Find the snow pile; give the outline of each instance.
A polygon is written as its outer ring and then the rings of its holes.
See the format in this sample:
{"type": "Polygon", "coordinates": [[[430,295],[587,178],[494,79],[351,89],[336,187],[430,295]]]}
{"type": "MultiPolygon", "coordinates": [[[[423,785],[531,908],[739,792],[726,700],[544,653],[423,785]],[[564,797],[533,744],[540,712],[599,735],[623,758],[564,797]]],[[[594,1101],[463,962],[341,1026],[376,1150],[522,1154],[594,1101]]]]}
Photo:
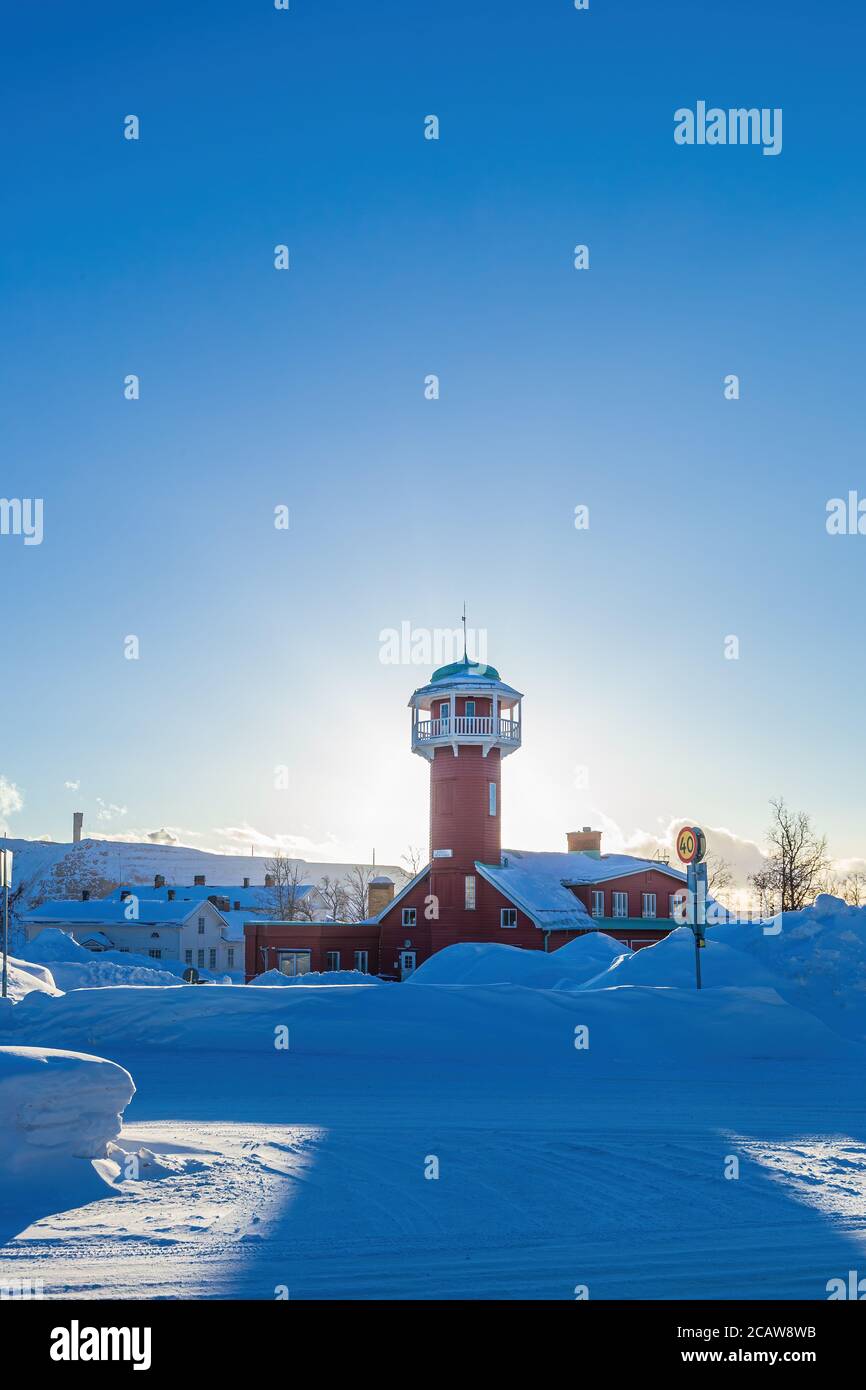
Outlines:
{"type": "MultiPolygon", "coordinates": [[[[658,942],[610,962],[607,969],[588,979],[580,987],[586,990],[625,985],[639,985],[671,988],[692,989],[696,988],[694,935],[689,927],[680,927],[658,942]]],[[[702,988],[761,986],[774,989],[776,977],[756,960],[708,935],[706,946],[701,949],[702,988]]]]}
{"type": "Polygon", "coordinates": [[[19,1232],[38,1217],[106,1194],[106,1188],[89,1160],[105,1158],[108,1144],[119,1134],[122,1113],[136,1089],[129,1074],[114,1062],[76,1052],[4,1045],[0,1049],[0,1187],[0,1242],[19,1232]]]}
{"type": "Polygon", "coordinates": [[[7,1012],[4,1041],[95,1049],[124,1060],[145,1048],[176,1054],[199,1049],[272,1055],[280,1037],[287,1038],[287,1065],[300,1056],[339,1057],[356,1066],[363,1059],[394,1058],[440,1062],[448,1059],[466,1066],[572,1069],[577,1055],[575,1028],[588,1027],[591,1045],[579,1062],[589,1073],[627,1067],[631,1074],[676,1074],[713,1065],[736,1069],[748,1058],[797,1059],[846,1055],[852,1046],[814,1018],[783,1002],[772,989],[659,989],[649,987],[551,990],[508,985],[456,986],[415,983],[412,988],[239,988],[232,986],[76,990],[57,998],[31,993],[7,1012]]]}
{"type": "Polygon", "coordinates": [[[716,940],[740,952],[769,971],[780,994],[790,1002],[817,1015],[845,1035],[866,1041],[866,907],[854,907],[830,895],[820,895],[812,906],[796,912],[781,914],[779,931],[765,931],[760,924],[726,922],[710,929],[716,940]]]}
{"type": "Polygon", "coordinates": [[[629,953],[629,948],[600,932],[591,932],[549,953],[516,947],[502,943],[460,943],[449,946],[434,954],[415,971],[407,983],[430,985],[469,985],[508,984],[536,988],[553,988],[563,982],[576,985],[599,973],[618,956],[629,953]]]}
{"type": "Polygon", "coordinates": [[[354,970],[311,972],[302,975],[290,976],[274,968],[260,974],[252,979],[249,984],[259,986],[283,986],[288,985],[303,986],[326,985],[378,985],[384,983],[378,977],[354,970]]]}
{"type": "Polygon", "coordinates": [[[58,928],[46,928],[23,948],[29,960],[21,962],[24,969],[34,972],[42,966],[48,965],[55,985],[62,991],[129,984],[140,985],[166,985],[174,983],[185,967],[179,962],[156,962],[150,957],[115,950],[94,952],[81,945],[72,936],[58,928]],[[164,968],[171,963],[176,969],[164,968]]]}
{"type": "MultiPolygon", "coordinates": [[[[46,967],[25,962],[9,956],[7,964],[7,997],[15,1003],[32,991],[39,991],[53,995],[59,992],[52,974],[46,967]]],[[[2,955],[0,955],[0,964],[2,964],[2,955]]]]}

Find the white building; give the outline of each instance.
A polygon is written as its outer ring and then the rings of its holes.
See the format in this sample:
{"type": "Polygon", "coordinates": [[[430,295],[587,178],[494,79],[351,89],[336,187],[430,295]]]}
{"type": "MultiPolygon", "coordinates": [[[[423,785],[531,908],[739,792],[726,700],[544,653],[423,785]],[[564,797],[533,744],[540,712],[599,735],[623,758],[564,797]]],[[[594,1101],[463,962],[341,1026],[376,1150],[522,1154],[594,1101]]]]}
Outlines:
{"type": "Polygon", "coordinates": [[[124,889],[123,894],[106,899],[62,900],[48,902],[22,916],[27,941],[32,941],[44,928],[53,927],[66,931],[82,945],[95,950],[113,949],[149,957],[155,961],[173,961],[220,974],[243,969],[243,940],[218,909],[208,900],[177,899],[161,902],[141,898],[132,890],[124,889]]]}

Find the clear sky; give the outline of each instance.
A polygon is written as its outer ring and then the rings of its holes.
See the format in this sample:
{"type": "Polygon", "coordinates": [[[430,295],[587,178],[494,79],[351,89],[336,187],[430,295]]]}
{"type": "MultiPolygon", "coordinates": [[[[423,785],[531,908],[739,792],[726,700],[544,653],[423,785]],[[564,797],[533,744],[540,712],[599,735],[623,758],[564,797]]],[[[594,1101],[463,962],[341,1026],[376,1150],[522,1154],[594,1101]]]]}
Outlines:
{"type": "Polygon", "coordinates": [[[489,660],[526,695],[524,747],[504,768],[503,839],[516,847],[562,849],[567,828],[604,823],[612,849],[684,817],[760,840],[771,795],[811,812],[838,857],[864,855],[863,596],[866,536],[826,534],[827,500],[866,488],[863,448],[863,9],[852,0],[733,0],[722,8],[681,0],[593,0],[582,13],[568,0],[292,0],[288,13],[263,0],[19,5],[4,18],[2,109],[4,140],[2,496],[45,499],[43,544],[0,535],[4,646],[0,809],[11,833],[69,839],[72,809],[83,808],[90,833],[138,835],[168,825],[187,843],[243,848],[272,836],[311,858],[396,860],[408,843],[426,843],[427,767],[409,751],[408,697],[430,668],[381,663],[382,629],[455,627],[465,598],[471,627],[486,628],[489,660]],[[674,111],[697,104],[783,108],[783,151],[674,144],[674,111]],[[573,247],[590,246],[590,269],[574,270],[573,247]],[[127,374],[140,375],[141,399],[123,398],[127,374]],[[274,246],[289,245],[290,270],[274,269],[274,246]],[[724,399],[727,374],[740,376],[740,400],[724,399]],[[439,375],[440,399],[424,399],[424,378],[439,375]],[[123,138],[128,114],[140,117],[139,141],[123,138]],[[277,505],[290,507],[289,530],[273,527],[277,505]],[[423,138],[429,114],[440,118],[439,141],[423,138]],[[139,637],[139,660],[124,658],[126,636],[139,637]],[[589,530],[573,526],[579,504],[589,506],[589,530]],[[724,658],[728,636],[739,638],[739,660],[724,658]]]}

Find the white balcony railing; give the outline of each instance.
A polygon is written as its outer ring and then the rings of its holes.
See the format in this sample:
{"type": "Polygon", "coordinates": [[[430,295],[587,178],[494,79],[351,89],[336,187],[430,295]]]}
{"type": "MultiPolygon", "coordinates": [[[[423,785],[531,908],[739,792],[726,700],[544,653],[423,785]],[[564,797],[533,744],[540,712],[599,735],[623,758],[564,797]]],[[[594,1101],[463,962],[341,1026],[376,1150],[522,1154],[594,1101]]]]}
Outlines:
{"type": "Polygon", "coordinates": [[[474,736],[518,743],[520,739],[520,722],[501,718],[494,721],[493,716],[457,716],[452,718],[443,718],[418,721],[414,727],[414,737],[416,741],[423,742],[439,739],[445,740],[467,736],[474,736]]]}

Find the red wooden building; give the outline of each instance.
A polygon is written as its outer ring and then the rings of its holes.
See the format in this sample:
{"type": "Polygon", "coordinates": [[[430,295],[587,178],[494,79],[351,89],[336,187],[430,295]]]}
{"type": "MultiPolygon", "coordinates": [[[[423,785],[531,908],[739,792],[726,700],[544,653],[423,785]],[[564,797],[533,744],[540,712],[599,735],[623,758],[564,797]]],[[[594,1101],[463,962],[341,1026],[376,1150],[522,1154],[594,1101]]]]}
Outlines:
{"type": "Polygon", "coordinates": [[[430,763],[430,862],[394,897],[391,881],[374,880],[370,894],[370,919],[362,923],[249,923],[245,926],[247,979],[272,967],[299,974],[308,969],[361,969],[390,978],[404,978],[433,953],[453,943],[497,941],[530,949],[553,950],[579,934],[600,929],[635,949],[660,939],[670,930],[674,905],[685,895],[685,875],[663,862],[601,853],[601,832],[587,828],[569,834],[565,853],[501,850],[501,761],[522,745],[522,694],[503,682],[495,668],[463,661],[440,668],[412,697],[412,749],[430,763]]]}

